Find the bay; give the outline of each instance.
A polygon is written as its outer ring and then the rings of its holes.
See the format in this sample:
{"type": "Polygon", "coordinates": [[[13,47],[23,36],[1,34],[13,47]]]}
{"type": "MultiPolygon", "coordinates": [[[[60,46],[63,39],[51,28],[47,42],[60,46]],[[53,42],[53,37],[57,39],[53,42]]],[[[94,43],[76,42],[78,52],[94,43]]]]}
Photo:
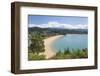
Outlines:
{"type": "Polygon", "coordinates": [[[64,49],[68,49],[66,48],[73,49],[79,49],[88,48],[88,35],[86,34],[67,34],[61,37],[56,39],[51,45],[52,48],[56,50],[54,51],[60,51],[58,50],[64,51],[64,49]]]}

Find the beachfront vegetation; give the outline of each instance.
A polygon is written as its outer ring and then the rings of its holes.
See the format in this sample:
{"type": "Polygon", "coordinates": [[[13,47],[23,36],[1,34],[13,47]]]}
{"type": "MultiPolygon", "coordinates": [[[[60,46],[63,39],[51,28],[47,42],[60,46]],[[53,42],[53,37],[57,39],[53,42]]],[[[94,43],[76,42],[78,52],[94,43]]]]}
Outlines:
{"type": "MultiPolygon", "coordinates": [[[[78,59],[83,58],[88,58],[88,55],[87,48],[81,49],[74,49],[70,50],[69,48],[66,49],[62,51],[60,49],[57,53],[56,51],[56,55],[50,58],[49,59],[49,60],[56,59],[76,59],[80,58],[78,59]]],[[[47,60],[45,56],[46,55],[40,54],[35,54],[30,50],[28,54],[29,57],[27,58],[30,60],[47,60]]]]}
{"type": "Polygon", "coordinates": [[[56,55],[49,59],[70,59],[83,58],[87,58],[88,57],[87,48],[83,49],[74,49],[70,50],[69,48],[66,49],[61,51],[60,49],[56,54],[56,55]]]}
{"type": "Polygon", "coordinates": [[[41,36],[42,35],[35,35],[37,36],[32,36],[31,41],[31,45],[30,43],[29,50],[30,50],[35,54],[39,54],[40,52],[44,52],[45,51],[44,46],[44,42],[41,36]]]}
{"type": "Polygon", "coordinates": [[[45,58],[46,60],[45,55],[34,54],[33,52],[29,52],[28,55],[28,60],[45,60],[45,58]]]}
{"type": "Polygon", "coordinates": [[[43,42],[44,37],[39,33],[35,35],[30,35],[29,33],[28,39],[29,37],[29,42],[28,46],[29,44],[28,48],[29,52],[28,50],[28,60],[44,60],[45,59],[45,55],[41,55],[39,54],[45,51],[44,46],[45,48],[44,44],[44,40],[43,42]]]}
{"type": "MultiPolygon", "coordinates": [[[[46,56],[40,53],[42,53],[46,50],[43,48],[45,48],[43,39],[44,40],[46,38],[57,35],[73,34],[87,34],[87,29],[83,30],[85,29],[76,29],[78,30],[74,29],[75,30],[71,29],[62,29],[48,28],[43,28],[35,27],[31,28],[28,28],[28,60],[45,60],[46,58],[46,56]]],[[[64,50],[59,50],[56,54],[56,55],[51,58],[48,59],[65,59],[80,58],[87,58],[87,49],[73,49],[71,50],[68,48],[64,50]]]]}

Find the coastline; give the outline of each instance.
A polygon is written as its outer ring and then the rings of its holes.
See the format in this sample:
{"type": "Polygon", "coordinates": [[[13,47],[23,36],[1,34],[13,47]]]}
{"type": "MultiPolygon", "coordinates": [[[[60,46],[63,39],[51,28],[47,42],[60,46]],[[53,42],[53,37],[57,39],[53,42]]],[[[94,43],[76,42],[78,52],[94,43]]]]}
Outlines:
{"type": "Polygon", "coordinates": [[[55,55],[57,53],[54,51],[52,50],[54,49],[49,46],[52,44],[53,40],[54,41],[58,38],[62,37],[64,35],[57,35],[55,36],[54,36],[44,39],[45,51],[43,54],[45,55],[47,59],[55,55]]]}

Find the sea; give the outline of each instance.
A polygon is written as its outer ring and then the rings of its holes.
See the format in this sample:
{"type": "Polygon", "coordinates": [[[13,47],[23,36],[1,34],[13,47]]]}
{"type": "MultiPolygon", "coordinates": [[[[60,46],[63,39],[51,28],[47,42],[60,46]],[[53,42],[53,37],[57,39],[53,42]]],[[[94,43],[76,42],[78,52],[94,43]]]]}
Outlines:
{"type": "Polygon", "coordinates": [[[52,48],[56,50],[54,51],[60,51],[58,50],[63,51],[64,51],[64,50],[69,48],[70,50],[75,49],[79,49],[88,48],[88,34],[65,34],[67,35],[63,35],[63,36],[56,39],[51,45],[52,48]]]}

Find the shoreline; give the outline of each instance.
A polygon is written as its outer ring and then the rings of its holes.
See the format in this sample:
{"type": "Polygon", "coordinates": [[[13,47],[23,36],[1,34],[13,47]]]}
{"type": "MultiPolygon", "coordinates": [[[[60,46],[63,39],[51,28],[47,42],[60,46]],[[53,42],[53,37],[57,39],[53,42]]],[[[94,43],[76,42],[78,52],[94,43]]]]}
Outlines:
{"type": "Polygon", "coordinates": [[[54,49],[49,46],[52,44],[53,40],[54,41],[58,38],[62,37],[64,35],[57,35],[55,36],[49,37],[45,39],[44,38],[45,51],[43,54],[45,55],[47,59],[50,58],[56,54],[56,52],[52,50],[54,49]]]}

